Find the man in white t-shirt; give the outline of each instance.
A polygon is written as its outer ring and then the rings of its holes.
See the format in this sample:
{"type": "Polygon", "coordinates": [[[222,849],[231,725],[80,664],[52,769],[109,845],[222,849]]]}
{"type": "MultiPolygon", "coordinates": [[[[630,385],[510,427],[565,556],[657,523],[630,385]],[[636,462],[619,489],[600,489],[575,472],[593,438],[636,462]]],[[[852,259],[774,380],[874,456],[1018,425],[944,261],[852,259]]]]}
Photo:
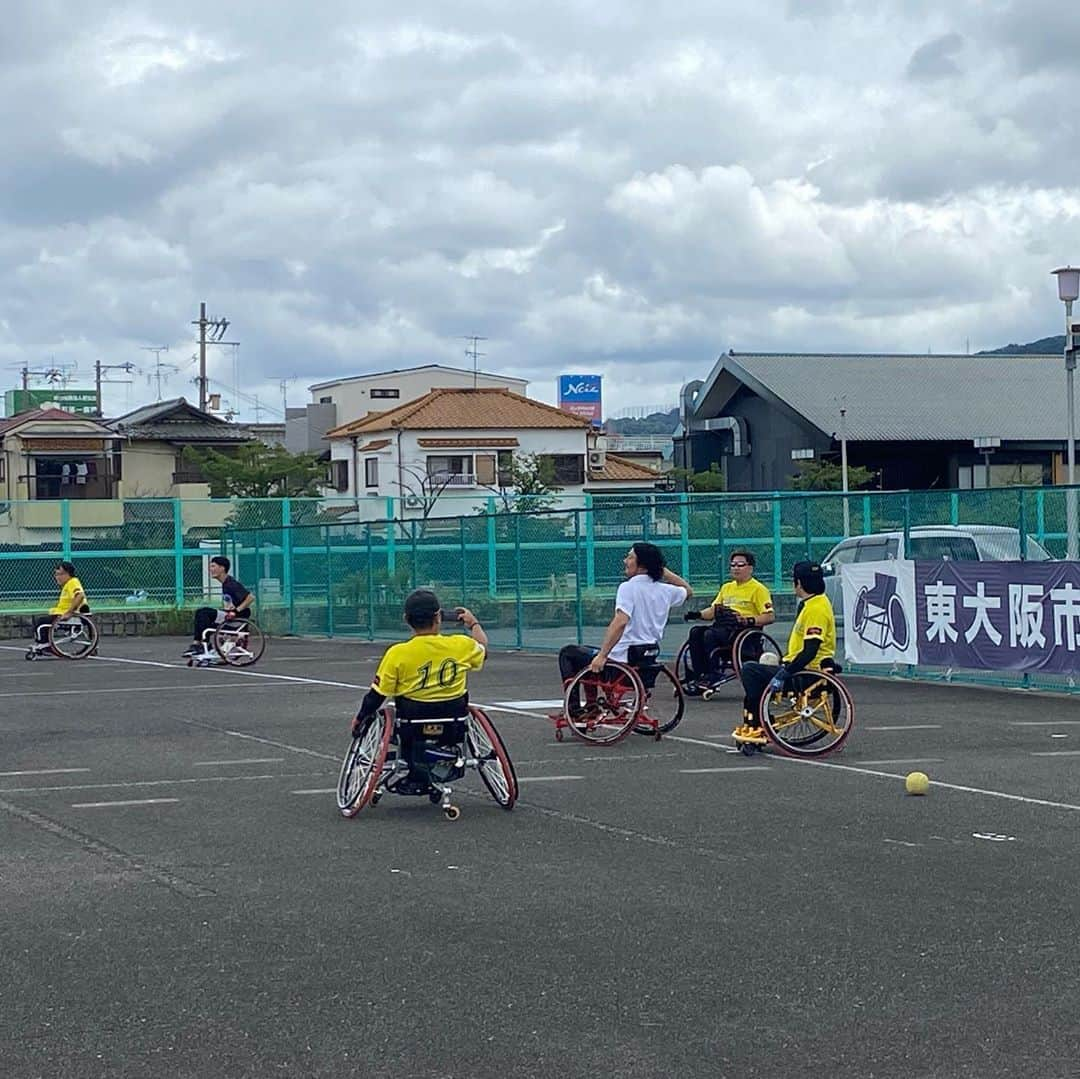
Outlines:
{"type": "Polygon", "coordinates": [[[627,579],[618,589],[615,604],[615,614],[606,631],[600,649],[577,645],[567,645],[559,652],[559,667],[564,683],[587,666],[599,672],[609,659],[624,663],[634,658],[630,651],[636,647],[658,647],[666,627],[670,610],[691,598],[694,592],[688,583],[665,566],[662,551],[652,543],[638,542],[633,545],[624,560],[624,569],[627,579]]]}

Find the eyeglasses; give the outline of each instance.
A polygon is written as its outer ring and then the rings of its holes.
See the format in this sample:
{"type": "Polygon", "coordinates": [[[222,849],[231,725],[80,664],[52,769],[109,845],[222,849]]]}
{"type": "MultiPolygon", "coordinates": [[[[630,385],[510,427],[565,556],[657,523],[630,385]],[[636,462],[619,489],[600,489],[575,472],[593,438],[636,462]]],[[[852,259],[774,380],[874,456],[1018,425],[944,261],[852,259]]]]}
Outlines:
{"type": "Polygon", "coordinates": [[[749,563],[745,562],[729,562],[729,568],[745,568],[749,566],[749,563]]]}

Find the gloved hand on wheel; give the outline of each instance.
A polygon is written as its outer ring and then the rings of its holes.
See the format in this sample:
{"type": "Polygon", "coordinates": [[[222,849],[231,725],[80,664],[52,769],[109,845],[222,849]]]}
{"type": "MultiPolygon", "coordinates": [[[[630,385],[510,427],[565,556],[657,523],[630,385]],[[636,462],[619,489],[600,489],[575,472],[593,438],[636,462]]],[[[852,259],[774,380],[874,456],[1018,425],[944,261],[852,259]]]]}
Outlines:
{"type": "Polygon", "coordinates": [[[700,621],[702,618],[700,611],[690,611],[684,613],[683,618],[684,622],[700,621]]]}
{"type": "Polygon", "coordinates": [[[351,728],[351,734],[353,738],[360,737],[370,717],[366,716],[359,712],[352,721],[351,728]]]}
{"type": "Polygon", "coordinates": [[[781,665],[777,669],[773,677],[768,686],[769,691],[774,693],[782,690],[785,682],[789,676],[786,668],[781,665]]]}

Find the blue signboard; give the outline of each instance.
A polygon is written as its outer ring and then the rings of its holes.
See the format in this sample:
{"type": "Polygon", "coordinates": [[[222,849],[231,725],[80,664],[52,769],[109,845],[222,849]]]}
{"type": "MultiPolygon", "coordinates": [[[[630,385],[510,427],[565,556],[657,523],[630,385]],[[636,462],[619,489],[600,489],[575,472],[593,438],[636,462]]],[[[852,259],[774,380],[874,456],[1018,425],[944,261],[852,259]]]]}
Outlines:
{"type": "Polygon", "coordinates": [[[591,421],[596,426],[602,426],[602,418],[601,375],[577,375],[559,375],[558,387],[559,393],[559,407],[563,410],[591,421]]]}

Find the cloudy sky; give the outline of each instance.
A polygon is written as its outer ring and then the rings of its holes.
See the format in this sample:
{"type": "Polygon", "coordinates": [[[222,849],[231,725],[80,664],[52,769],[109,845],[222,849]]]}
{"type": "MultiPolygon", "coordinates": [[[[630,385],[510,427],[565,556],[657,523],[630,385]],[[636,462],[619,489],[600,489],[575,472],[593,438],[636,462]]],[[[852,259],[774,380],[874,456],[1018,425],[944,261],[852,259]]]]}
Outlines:
{"type": "Polygon", "coordinates": [[[775,0],[474,2],[231,0],[112,4],[83,0],[7,0],[0,49],[0,110],[6,142],[0,180],[0,370],[11,387],[21,366],[78,365],[74,385],[86,384],[95,359],[140,366],[130,385],[110,386],[105,404],[112,413],[156,397],[151,346],[169,344],[166,393],[193,396],[193,320],[200,300],[232,323],[226,336],[240,347],[212,349],[211,374],[230,403],[238,367],[242,392],[281,412],[281,378],[291,405],[308,401],[307,385],[323,378],[429,362],[465,364],[463,335],[484,335],[482,366],[529,376],[533,395],[552,400],[558,372],[604,373],[608,410],[669,401],[724,350],[971,351],[1062,332],[1062,313],[1049,271],[1080,256],[1079,6],[1040,0],[775,0]]]}

